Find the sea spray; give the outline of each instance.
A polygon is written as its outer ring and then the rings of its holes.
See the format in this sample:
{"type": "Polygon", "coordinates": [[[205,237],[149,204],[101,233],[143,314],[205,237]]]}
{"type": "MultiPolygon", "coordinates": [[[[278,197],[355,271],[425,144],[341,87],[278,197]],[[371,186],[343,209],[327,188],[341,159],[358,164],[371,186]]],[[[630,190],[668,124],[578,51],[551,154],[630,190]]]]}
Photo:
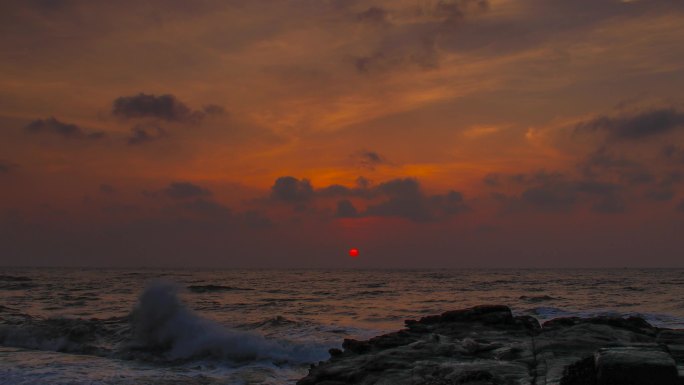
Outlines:
{"type": "Polygon", "coordinates": [[[205,358],[225,359],[236,362],[263,360],[294,363],[311,362],[326,358],[325,348],[321,346],[297,344],[284,341],[269,340],[257,334],[229,328],[202,317],[187,307],[179,298],[177,285],[167,281],[155,281],[145,289],[131,315],[133,335],[132,347],[136,350],[158,353],[168,360],[185,360],[205,358]]]}

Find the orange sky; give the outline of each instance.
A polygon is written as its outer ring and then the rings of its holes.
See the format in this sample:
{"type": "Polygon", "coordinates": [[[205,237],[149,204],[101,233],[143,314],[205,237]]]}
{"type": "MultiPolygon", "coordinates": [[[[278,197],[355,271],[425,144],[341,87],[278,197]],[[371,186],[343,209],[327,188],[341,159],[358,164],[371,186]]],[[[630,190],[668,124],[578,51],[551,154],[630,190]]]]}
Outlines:
{"type": "Polygon", "coordinates": [[[684,187],[684,4],[669,0],[554,0],[366,1],[350,0],[260,1],[30,1],[0,4],[0,245],[0,265],[131,265],[287,267],[425,267],[683,266],[684,187]],[[359,247],[362,257],[352,261],[345,257],[348,247],[359,247]]]}

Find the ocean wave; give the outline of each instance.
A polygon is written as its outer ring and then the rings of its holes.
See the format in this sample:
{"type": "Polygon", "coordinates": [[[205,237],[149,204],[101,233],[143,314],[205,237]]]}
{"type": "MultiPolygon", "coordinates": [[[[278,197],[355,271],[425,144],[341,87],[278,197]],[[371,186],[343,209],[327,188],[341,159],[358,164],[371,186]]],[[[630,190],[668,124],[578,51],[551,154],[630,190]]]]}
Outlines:
{"type": "Polygon", "coordinates": [[[518,298],[522,300],[533,303],[540,302],[548,301],[552,300],[556,300],[557,298],[552,297],[548,295],[534,296],[529,296],[523,295],[518,298]]]}
{"type": "MultiPolygon", "coordinates": [[[[10,318],[3,316],[0,326],[0,345],[28,349],[91,355],[160,363],[182,362],[209,359],[239,363],[263,361],[298,364],[312,362],[327,358],[327,346],[272,339],[268,339],[257,333],[229,328],[201,316],[186,306],[178,296],[178,286],[168,282],[156,282],[145,289],[130,316],[106,319],[54,318],[47,319],[27,317],[10,318]]],[[[262,322],[261,327],[293,327],[296,323],[281,316],[262,322]]],[[[14,310],[3,306],[3,312],[14,310]]]]}
{"type": "Polygon", "coordinates": [[[146,288],[132,314],[133,339],[128,352],[137,358],[168,361],[181,361],[210,358],[238,362],[269,360],[285,363],[297,363],[317,361],[326,357],[326,349],[321,346],[312,346],[284,341],[268,340],[259,334],[228,328],[208,319],[202,317],[185,306],[178,296],[178,289],[176,285],[168,282],[157,282],[146,288]]]}
{"type": "Polygon", "coordinates": [[[191,285],[187,287],[188,290],[195,293],[207,293],[214,292],[235,291],[250,291],[255,289],[248,288],[244,288],[219,285],[209,284],[207,285],[191,285]]]}
{"type": "Polygon", "coordinates": [[[38,286],[34,283],[29,281],[0,281],[0,290],[26,290],[34,288],[38,286]]]}
{"type": "Polygon", "coordinates": [[[18,321],[14,324],[8,324],[0,325],[0,345],[21,348],[103,356],[111,354],[113,343],[124,338],[127,323],[122,317],[105,320],[91,319],[90,320],[61,318],[36,319],[27,316],[22,321],[18,321]]]}
{"type": "Polygon", "coordinates": [[[32,279],[28,277],[22,276],[4,275],[0,275],[0,281],[11,282],[28,282],[32,281],[32,279]]]}

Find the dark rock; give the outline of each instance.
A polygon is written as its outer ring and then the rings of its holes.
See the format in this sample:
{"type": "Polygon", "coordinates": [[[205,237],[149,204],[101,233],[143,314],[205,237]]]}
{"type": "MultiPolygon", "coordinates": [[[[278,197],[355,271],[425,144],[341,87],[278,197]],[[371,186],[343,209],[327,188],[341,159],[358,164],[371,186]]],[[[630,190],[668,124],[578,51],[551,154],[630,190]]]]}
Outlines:
{"type": "Polygon", "coordinates": [[[676,385],[678,373],[675,361],[667,352],[661,349],[653,349],[633,347],[600,348],[595,355],[596,378],[598,385],[676,385]]]}
{"type": "Polygon", "coordinates": [[[334,357],[342,355],[342,350],[334,348],[330,349],[329,348],[329,353],[331,357],[334,357]]]}
{"type": "Polygon", "coordinates": [[[443,385],[462,384],[479,385],[490,384],[543,385],[550,384],[572,385],[655,384],[666,385],[678,383],[676,362],[681,366],[684,355],[684,331],[659,329],[636,317],[563,318],[545,322],[542,328],[534,317],[513,315],[508,307],[496,305],[475,307],[406,321],[406,329],[362,341],[348,339],[343,342],[344,351],[331,349],[331,359],[311,367],[307,376],[299,381],[298,385],[334,385],[347,384],[370,385],[443,385]]]}
{"type": "Polygon", "coordinates": [[[595,361],[593,356],[591,356],[576,362],[566,367],[563,372],[563,376],[560,381],[560,385],[596,385],[596,370],[594,362],[595,361]]]}

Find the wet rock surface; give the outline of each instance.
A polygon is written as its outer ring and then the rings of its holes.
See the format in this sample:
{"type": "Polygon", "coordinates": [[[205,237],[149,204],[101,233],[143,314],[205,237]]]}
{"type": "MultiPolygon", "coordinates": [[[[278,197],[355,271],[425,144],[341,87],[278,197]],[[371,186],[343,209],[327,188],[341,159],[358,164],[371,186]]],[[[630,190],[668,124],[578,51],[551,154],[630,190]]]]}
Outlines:
{"type": "Polygon", "coordinates": [[[659,329],[636,317],[559,318],[540,325],[533,317],[513,315],[507,306],[480,306],[407,321],[405,329],[363,341],[347,339],[343,344],[343,350],[331,349],[331,359],[312,366],[306,377],[298,381],[297,385],[341,385],[346,384],[373,385],[446,385],[459,384],[482,385],[548,385],[552,384],[569,385],[684,385],[684,330],[659,329]]]}

